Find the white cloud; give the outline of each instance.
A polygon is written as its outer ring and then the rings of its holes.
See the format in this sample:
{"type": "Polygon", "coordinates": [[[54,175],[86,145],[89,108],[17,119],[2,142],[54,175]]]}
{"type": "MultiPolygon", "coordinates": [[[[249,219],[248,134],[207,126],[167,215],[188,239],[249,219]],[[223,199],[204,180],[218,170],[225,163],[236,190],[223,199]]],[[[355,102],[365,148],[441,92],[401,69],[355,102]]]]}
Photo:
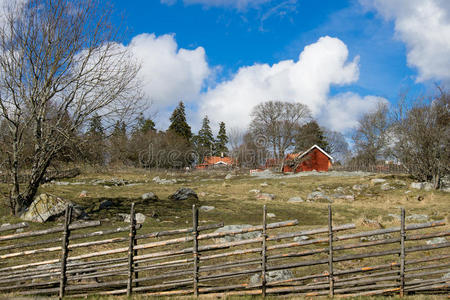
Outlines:
{"type": "Polygon", "coordinates": [[[407,45],[407,60],[409,65],[418,69],[419,75],[417,81],[423,81],[432,79],[450,82],[450,1],[446,0],[359,0],[365,8],[377,10],[386,19],[395,21],[395,28],[396,36],[407,45]]]}
{"type": "MultiPolygon", "coordinates": [[[[238,10],[244,10],[251,7],[257,7],[263,4],[271,2],[273,0],[183,0],[184,4],[188,5],[191,4],[199,4],[210,7],[212,6],[219,7],[229,7],[234,8],[238,10]]],[[[161,3],[171,5],[175,4],[178,0],[161,0],[161,3]]]]}
{"type": "MultiPolygon", "coordinates": [[[[240,68],[231,80],[220,83],[202,95],[199,112],[199,118],[207,114],[214,123],[225,121],[228,127],[247,127],[250,121],[250,114],[253,107],[258,104],[270,100],[278,100],[304,103],[310,107],[314,116],[324,120],[323,115],[333,115],[333,111],[341,108],[334,104],[337,100],[329,101],[329,92],[331,85],[343,85],[353,83],[358,79],[359,73],[358,62],[359,58],[355,57],[352,61],[348,61],[348,50],[345,44],[339,39],[326,36],[321,38],[317,42],[305,47],[297,61],[285,60],[271,66],[264,64],[258,64],[240,68]]],[[[353,126],[355,121],[363,110],[363,104],[371,102],[366,99],[356,102],[353,97],[347,105],[358,104],[358,109],[353,110],[356,114],[347,114],[347,123],[339,125],[339,130],[345,130],[353,126]]],[[[330,121],[327,125],[336,126],[335,122],[330,121]]],[[[344,95],[340,101],[345,104],[344,95]]]]}
{"type": "Polygon", "coordinates": [[[375,109],[378,103],[382,102],[387,103],[385,98],[373,96],[369,96],[361,97],[360,95],[349,92],[347,93],[343,93],[329,99],[327,105],[326,109],[322,111],[318,118],[320,124],[335,131],[344,132],[350,129],[355,128],[358,124],[358,118],[367,112],[375,109]]]}
{"type": "Polygon", "coordinates": [[[181,100],[188,102],[198,98],[206,78],[212,73],[206,60],[205,48],[199,47],[193,50],[179,48],[175,40],[174,35],[164,35],[156,37],[154,34],[142,34],[133,38],[129,46],[134,56],[141,64],[141,69],[139,72],[139,77],[143,82],[144,92],[152,101],[156,109],[164,108],[172,106],[181,100]]]}

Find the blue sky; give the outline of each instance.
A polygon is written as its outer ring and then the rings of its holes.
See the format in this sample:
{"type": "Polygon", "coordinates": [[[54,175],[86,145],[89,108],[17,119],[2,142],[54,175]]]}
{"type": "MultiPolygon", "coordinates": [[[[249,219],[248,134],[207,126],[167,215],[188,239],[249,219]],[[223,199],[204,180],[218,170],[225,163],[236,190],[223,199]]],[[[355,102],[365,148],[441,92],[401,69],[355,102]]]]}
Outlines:
{"type": "Polygon", "coordinates": [[[280,100],[301,102],[311,107],[314,115],[322,125],[346,133],[350,133],[360,115],[375,107],[378,102],[388,101],[394,106],[400,93],[408,91],[412,97],[432,92],[435,83],[447,84],[450,80],[450,1],[440,0],[321,0],[136,0],[130,1],[117,0],[112,1],[118,13],[125,16],[125,24],[129,29],[125,44],[130,46],[143,64],[142,77],[146,86],[145,93],[152,102],[152,111],[157,112],[156,122],[160,129],[167,127],[169,113],[180,99],[187,103],[189,120],[196,130],[203,115],[207,114],[214,124],[224,120],[231,127],[245,128],[250,120],[249,113],[254,105],[267,100],[280,100]]]}

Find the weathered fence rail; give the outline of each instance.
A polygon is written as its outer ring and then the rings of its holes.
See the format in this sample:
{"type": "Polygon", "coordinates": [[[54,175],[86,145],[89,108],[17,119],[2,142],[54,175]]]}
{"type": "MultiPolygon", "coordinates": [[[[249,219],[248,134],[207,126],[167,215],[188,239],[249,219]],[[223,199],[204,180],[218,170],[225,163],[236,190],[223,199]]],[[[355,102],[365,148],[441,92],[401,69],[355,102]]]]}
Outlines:
{"type": "Polygon", "coordinates": [[[198,208],[193,207],[192,227],[151,233],[138,233],[142,226],[136,223],[133,204],[130,213],[130,225],[111,229],[90,231],[100,225],[99,221],[71,223],[71,208],[67,207],[64,225],[42,230],[7,233],[17,229],[26,230],[28,224],[22,223],[0,227],[0,293],[13,293],[21,295],[57,295],[61,298],[97,294],[109,295],[143,293],[162,296],[176,295],[223,294],[260,295],[293,293],[297,295],[314,296],[322,295],[337,296],[375,295],[379,294],[436,293],[449,292],[450,255],[447,250],[450,244],[446,239],[440,239],[438,243],[422,243],[426,240],[450,236],[450,229],[444,220],[416,224],[405,224],[405,212],[402,208],[400,226],[356,233],[354,224],[333,224],[331,205],[328,214],[328,227],[297,230],[298,220],[271,223],[267,222],[265,206],[262,215],[262,224],[230,231],[210,232],[223,227],[224,223],[199,226],[198,208]],[[423,233],[415,233],[419,230],[427,230],[423,233]]]}

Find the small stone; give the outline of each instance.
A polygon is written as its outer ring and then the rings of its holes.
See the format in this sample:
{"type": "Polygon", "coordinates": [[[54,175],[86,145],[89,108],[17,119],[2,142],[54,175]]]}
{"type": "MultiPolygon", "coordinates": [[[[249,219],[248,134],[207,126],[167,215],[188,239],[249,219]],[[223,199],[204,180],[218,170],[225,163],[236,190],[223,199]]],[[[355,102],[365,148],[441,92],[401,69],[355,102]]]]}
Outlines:
{"type": "Polygon", "coordinates": [[[437,237],[430,240],[427,240],[426,243],[428,245],[433,245],[438,244],[445,243],[447,242],[446,238],[442,237],[437,237]]]}
{"type": "Polygon", "coordinates": [[[311,238],[305,235],[301,235],[303,236],[298,236],[293,239],[294,242],[301,242],[309,239],[311,238]]]}
{"type": "Polygon", "coordinates": [[[17,228],[15,232],[18,233],[24,232],[24,228],[18,228],[18,230],[17,228]]]}
{"type": "Polygon", "coordinates": [[[88,196],[88,192],[83,190],[80,194],[79,197],[82,198],[87,197],[88,196]]]}
{"type": "Polygon", "coordinates": [[[270,218],[274,218],[277,216],[273,213],[267,213],[267,217],[270,218]]]}
{"type": "Polygon", "coordinates": [[[275,195],[273,194],[265,193],[261,193],[256,196],[256,198],[259,200],[266,200],[268,201],[273,200],[275,199],[275,195]]]}
{"type": "Polygon", "coordinates": [[[257,194],[260,193],[260,190],[256,189],[253,189],[249,191],[249,193],[253,193],[257,194]]]}
{"type": "Polygon", "coordinates": [[[321,192],[320,191],[316,191],[311,193],[307,196],[307,200],[310,201],[317,201],[321,202],[324,201],[332,203],[333,202],[329,197],[325,195],[321,192]]]}
{"type": "Polygon", "coordinates": [[[385,179],[375,178],[377,179],[372,179],[371,182],[373,184],[383,183],[387,181],[385,179]]]}
{"type": "Polygon", "coordinates": [[[152,192],[147,192],[149,193],[145,193],[141,195],[141,199],[145,201],[157,201],[158,199],[158,197],[152,192]]]}
{"type": "Polygon", "coordinates": [[[111,189],[111,187],[109,186],[102,186],[106,189],[111,189]]]}
{"type": "Polygon", "coordinates": [[[300,197],[293,197],[289,199],[288,202],[291,203],[300,203],[305,201],[300,197]]]}
{"type": "MultiPolygon", "coordinates": [[[[286,280],[290,279],[294,277],[292,271],[290,270],[285,269],[283,270],[270,271],[266,273],[266,281],[268,282],[272,282],[286,280]]],[[[259,285],[261,280],[261,275],[259,274],[254,274],[254,275],[250,277],[250,285],[259,285]]]]}
{"type": "MultiPolygon", "coordinates": [[[[135,215],[135,219],[137,224],[141,224],[145,222],[146,216],[141,213],[136,213],[135,215]]],[[[131,218],[130,214],[128,214],[120,213],[119,216],[122,217],[124,222],[129,223],[131,222],[131,218]]]]}
{"type": "Polygon", "coordinates": [[[368,184],[355,184],[357,185],[353,185],[352,189],[358,191],[360,191],[366,188],[368,188],[368,184]]]}
{"type": "MultiPolygon", "coordinates": [[[[238,241],[257,238],[261,236],[261,232],[257,231],[253,231],[255,232],[250,232],[239,234],[231,235],[227,235],[223,237],[216,239],[216,242],[221,243],[238,241]]],[[[227,225],[216,230],[215,232],[218,233],[232,231],[236,231],[253,227],[255,226],[247,224],[242,224],[240,225],[227,225]]]]}
{"type": "Polygon", "coordinates": [[[390,183],[385,183],[381,185],[380,188],[380,189],[384,191],[396,189],[388,184],[390,183]]]}
{"type": "Polygon", "coordinates": [[[280,185],[285,186],[288,184],[285,182],[279,182],[280,185]]]}
{"type": "Polygon", "coordinates": [[[262,187],[267,187],[269,184],[266,182],[262,183],[259,185],[262,187]]]}
{"type": "Polygon", "coordinates": [[[225,180],[228,180],[233,178],[233,175],[232,174],[228,174],[225,176],[225,180]]]}
{"type": "Polygon", "coordinates": [[[205,192],[201,192],[200,191],[199,196],[204,197],[206,196],[206,193],[205,192]]]}
{"type": "Polygon", "coordinates": [[[201,206],[199,209],[202,211],[206,212],[214,210],[216,208],[213,206],[201,206]]]}
{"type": "Polygon", "coordinates": [[[417,221],[421,222],[424,221],[428,221],[428,215],[422,214],[413,214],[411,215],[406,217],[406,220],[409,221],[417,221]]]}

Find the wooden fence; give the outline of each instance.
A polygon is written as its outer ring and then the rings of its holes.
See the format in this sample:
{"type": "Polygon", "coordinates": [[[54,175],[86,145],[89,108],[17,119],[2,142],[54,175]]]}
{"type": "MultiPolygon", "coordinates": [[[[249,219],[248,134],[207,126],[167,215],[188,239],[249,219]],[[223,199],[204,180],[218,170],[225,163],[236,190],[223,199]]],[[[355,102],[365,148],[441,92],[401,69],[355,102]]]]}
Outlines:
{"type": "Polygon", "coordinates": [[[71,222],[71,207],[67,208],[63,225],[43,230],[3,233],[27,227],[24,223],[0,227],[0,280],[0,293],[13,293],[17,295],[57,295],[61,298],[97,294],[112,295],[140,293],[163,296],[176,295],[225,294],[248,295],[291,294],[310,296],[327,295],[351,296],[360,295],[424,293],[449,293],[450,254],[446,251],[450,244],[445,238],[450,232],[445,220],[406,225],[405,212],[402,208],[400,226],[357,233],[354,224],[334,225],[331,205],[328,211],[328,227],[298,230],[298,220],[268,223],[265,206],[262,217],[262,224],[224,231],[218,230],[223,224],[199,225],[198,209],[193,207],[192,227],[181,229],[140,234],[141,226],[136,223],[134,203],[131,207],[129,226],[96,231],[91,230],[100,225],[99,221],[71,222]],[[423,243],[423,241],[443,237],[438,243],[423,243]],[[426,232],[417,234],[418,229],[426,232]],[[435,227],[441,227],[437,233],[435,227]]]}

